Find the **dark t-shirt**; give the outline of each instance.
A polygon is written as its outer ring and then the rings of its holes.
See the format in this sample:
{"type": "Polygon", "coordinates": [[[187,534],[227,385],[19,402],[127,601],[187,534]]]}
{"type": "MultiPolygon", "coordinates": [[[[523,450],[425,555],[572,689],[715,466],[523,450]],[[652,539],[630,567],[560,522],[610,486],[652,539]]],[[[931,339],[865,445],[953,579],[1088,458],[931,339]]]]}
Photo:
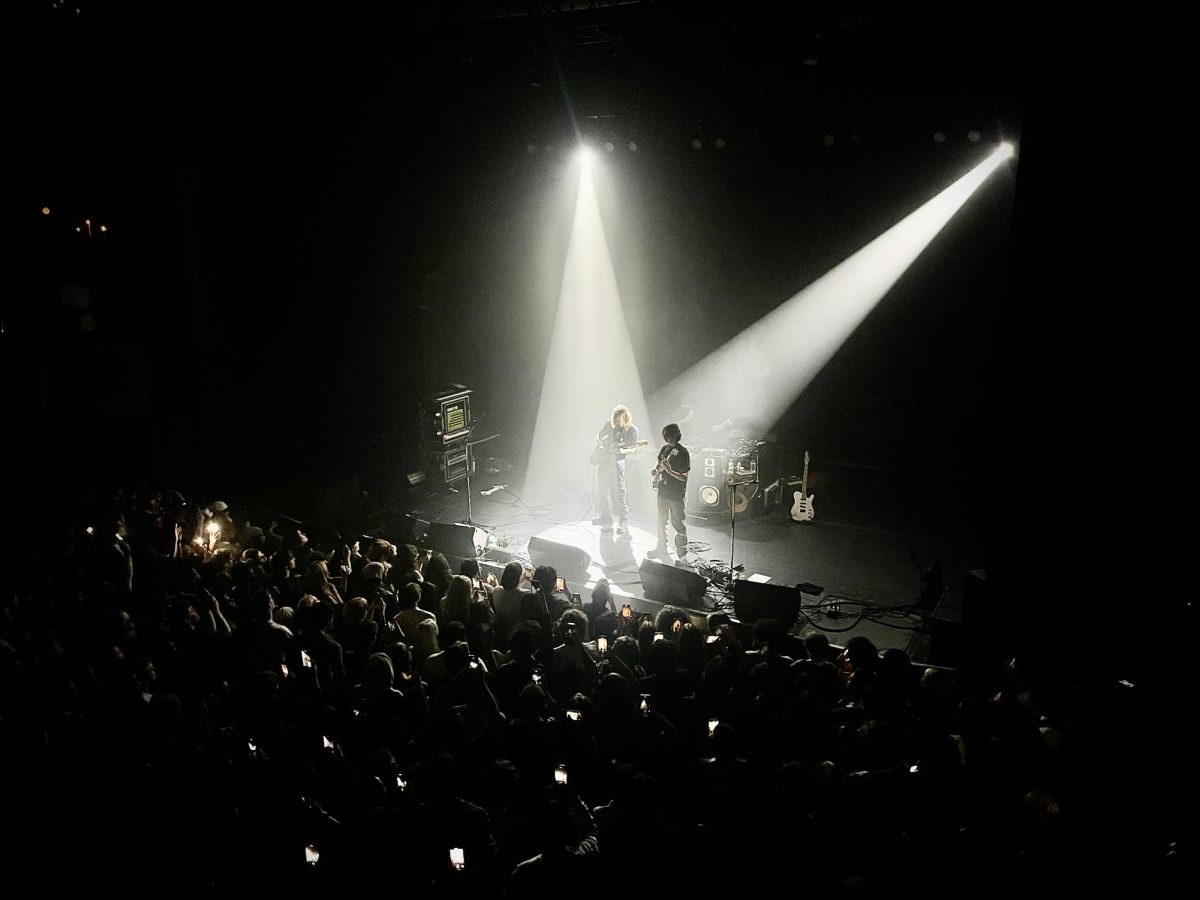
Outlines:
{"type": "MultiPolygon", "coordinates": [[[[672,457],[672,448],[668,445],[663,445],[658,454],[658,461],[670,456],[669,466],[674,472],[686,475],[690,470],[690,454],[686,447],[681,444],[677,444],[672,457]]],[[[664,472],[658,478],[658,489],[659,495],[667,499],[680,500],[684,499],[686,490],[686,479],[680,480],[664,472]]]]}

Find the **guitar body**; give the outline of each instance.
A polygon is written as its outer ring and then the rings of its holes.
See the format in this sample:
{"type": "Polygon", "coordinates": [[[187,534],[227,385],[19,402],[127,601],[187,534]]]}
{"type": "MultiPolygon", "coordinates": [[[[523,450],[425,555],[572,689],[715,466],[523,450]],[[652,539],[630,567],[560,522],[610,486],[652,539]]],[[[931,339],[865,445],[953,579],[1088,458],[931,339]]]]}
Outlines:
{"type": "Polygon", "coordinates": [[[639,448],[643,448],[649,446],[649,441],[645,439],[627,444],[616,445],[608,441],[598,441],[589,456],[589,464],[598,465],[606,460],[615,458],[614,453],[618,452],[626,455],[639,448]]]}
{"type": "Polygon", "coordinates": [[[664,467],[669,460],[678,454],[678,449],[673,449],[669,454],[658,462],[652,471],[652,480],[651,485],[652,491],[657,492],[663,481],[667,477],[664,472],[664,467]]]}
{"type": "Polygon", "coordinates": [[[794,492],[794,504],[791,510],[791,520],[798,522],[811,522],[815,517],[815,512],[813,504],[814,495],[808,496],[801,492],[794,492]]]}
{"type": "Polygon", "coordinates": [[[807,478],[810,460],[809,452],[805,450],[804,461],[804,467],[800,491],[794,493],[794,502],[790,515],[792,521],[801,522],[812,522],[816,516],[813,502],[815,495],[807,495],[807,478]]]}

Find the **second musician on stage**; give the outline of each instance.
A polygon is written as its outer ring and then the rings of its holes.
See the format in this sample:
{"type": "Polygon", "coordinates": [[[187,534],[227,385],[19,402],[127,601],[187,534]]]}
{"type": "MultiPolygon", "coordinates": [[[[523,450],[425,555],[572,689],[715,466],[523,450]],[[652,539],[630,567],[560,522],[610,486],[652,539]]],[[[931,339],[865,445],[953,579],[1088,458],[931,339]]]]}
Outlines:
{"type": "Polygon", "coordinates": [[[662,431],[662,437],[666,442],[658,454],[658,463],[653,471],[654,486],[657,493],[657,541],[655,549],[647,553],[648,557],[665,561],[670,558],[668,553],[669,529],[673,527],[677,558],[676,565],[685,564],[688,541],[684,510],[687,480],[690,469],[690,455],[688,450],[680,441],[682,432],[676,423],[665,425],[662,431]]]}

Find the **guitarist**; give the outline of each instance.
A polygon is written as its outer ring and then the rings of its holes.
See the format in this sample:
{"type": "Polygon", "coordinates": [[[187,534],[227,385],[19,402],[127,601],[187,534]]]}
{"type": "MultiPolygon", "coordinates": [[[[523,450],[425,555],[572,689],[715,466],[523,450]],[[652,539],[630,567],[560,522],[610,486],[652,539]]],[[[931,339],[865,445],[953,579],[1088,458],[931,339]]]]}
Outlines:
{"type": "Polygon", "coordinates": [[[674,539],[677,556],[676,565],[685,564],[688,540],[684,510],[687,479],[690,468],[690,455],[688,449],[680,443],[681,431],[677,424],[671,423],[663,427],[662,434],[665,444],[658,453],[658,463],[653,471],[655,489],[657,493],[657,546],[646,555],[653,559],[668,560],[669,526],[673,526],[675,533],[674,539]]]}
{"type": "Polygon", "coordinates": [[[618,405],[613,408],[610,419],[599,431],[597,438],[601,453],[598,471],[599,504],[600,515],[592,520],[592,525],[611,526],[616,518],[615,533],[628,533],[628,519],[627,488],[625,478],[626,457],[637,449],[639,430],[633,423],[629,409],[623,405],[618,405]]]}

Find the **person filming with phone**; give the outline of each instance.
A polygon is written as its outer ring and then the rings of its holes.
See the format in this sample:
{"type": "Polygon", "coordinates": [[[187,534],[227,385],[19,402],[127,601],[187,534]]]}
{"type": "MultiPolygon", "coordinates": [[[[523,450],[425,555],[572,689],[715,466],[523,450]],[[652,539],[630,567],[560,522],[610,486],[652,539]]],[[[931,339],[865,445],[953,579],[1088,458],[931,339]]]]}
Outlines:
{"type": "Polygon", "coordinates": [[[532,591],[521,599],[521,619],[530,619],[542,625],[544,634],[548,640],[552,632],[552,626],[564,612],[571,607],[570,600],[565,596],[564,587],[554,567],[543,564],[534,571],[531,583],[532,591]]]}

